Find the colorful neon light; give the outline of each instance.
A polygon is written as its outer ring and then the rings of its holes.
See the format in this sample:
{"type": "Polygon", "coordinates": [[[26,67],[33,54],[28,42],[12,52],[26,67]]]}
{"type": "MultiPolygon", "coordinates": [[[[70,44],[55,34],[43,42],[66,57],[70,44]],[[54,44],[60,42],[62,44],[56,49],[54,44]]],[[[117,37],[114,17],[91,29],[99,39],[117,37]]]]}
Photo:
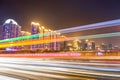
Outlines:
{"type": "Polygon", "coordinates": [[[49,38],[45,38],[45,40],[38,39],[36,40],[30,40],[22,41],[14,42],[10,43],[12,42],[4,43],[0,44],[0,48],[10,47],[15,46],[19,46],[28,45],[39,44],[48,43],[55,42],[59,42],[65,39],[52,39],[52,40],[49,38]]]}
{"type": "MultiPolygon", "coordinates": [[[[49,38],[45,38],[45,40],[39,40],[41,39],[35,40],[30,40],[22,41],[18,42],[20,41],[16,42],[10,43],[12,42],[0,44],[0,48],[10,47],[15,46],[21,46],[26,45],[39,44],[47,43],[56,42],[64,41],[66,40],[61,38],[59,39],[52,39],[52,40],[49,38]]],[[[97,38],[107,37],[120,36],[120,32],[116,32],[114,33],[100,34],[96,35],[82,36],[76,37],[72,37],[65,39],[67,40],[80,39],[84,39],[97,38]]]]}
{"type": "Polygon", "coordinates": [[[40,53],[33,54],[26,54],[28,53],[24,54],[0,54],[0,57],[3,57],[1,56],[6,57],[11,57],[9,56],[14,57],[76,57],[81,56],[81,54],[76,52],[68,52],[64,53],[61,52],[57,53],[47,53],[39,54],[40,53]]]}
{"type": "Polygon", "coordinates": [[[50,35],[46,35],[46,33],[42,34],[37,34],[29,36],[25,36],[14,38],[7,39],[3,40],[0,40],[0,43],[8,42],[12,42],[17,41],[30,39],[36,38],[44,36],[48,36],[50,35]]]}
{"type": "MultiPolygon", "coordinates": [[[[120,19],[116,20],[114,20],[102,22],[98,23],[92,24],[81,26],[70,28],[65,29],[57,30],[57,32],[64,33],[66,33],[78,31],[88,30],[102,28],[107,27],[116,26],[120,25],[120,19]]],[[[4,40],[0,40],[0,43],[7,42],[12,42],[21,40],[25,40],[29,39],[36,38],[44,36],[50,36],[50,34],[46,33],[42,34],[37,34],[29,36],[25,36],[21,37],[8,39],[4,40]]],[[[52,33],[52,35],[53,35],[53,34],[52,33]]]]}

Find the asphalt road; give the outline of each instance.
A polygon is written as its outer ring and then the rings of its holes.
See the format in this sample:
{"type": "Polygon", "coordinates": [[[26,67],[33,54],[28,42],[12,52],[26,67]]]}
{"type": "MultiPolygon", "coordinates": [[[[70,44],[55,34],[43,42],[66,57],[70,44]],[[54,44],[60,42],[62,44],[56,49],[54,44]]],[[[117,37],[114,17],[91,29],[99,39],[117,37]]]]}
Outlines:
{"type": "Polygon", "coordinates": [[[78,61],[70,60],[72,61],[60,60],[43,59],[35,58],[0,58],[0,80],[119,80],[120,78],[120,64],[108,63],[88,62],[78,61]]]}

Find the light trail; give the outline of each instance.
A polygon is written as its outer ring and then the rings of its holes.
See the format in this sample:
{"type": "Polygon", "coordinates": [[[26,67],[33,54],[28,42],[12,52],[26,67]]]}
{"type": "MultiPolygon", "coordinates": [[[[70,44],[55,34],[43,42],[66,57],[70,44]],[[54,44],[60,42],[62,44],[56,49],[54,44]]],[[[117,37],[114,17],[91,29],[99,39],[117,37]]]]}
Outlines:
{"type": "Polygon", "coordinates": [[[63,38],[57,39],[52,39],[52,40],[49,38],[44,39],[46,40],[39,40],[41,39],[35,40],[29,40],[17,42],[10,43],[6,43],[0,44],[0,48],[10,47],[15,46],[19,46],[28,45],[37,44],[50,43],[58,42],[71,40],[78,39],[89,39],[93,38],[91,39],[96,38],[102,38],[107,37],[120,36],[120,32],[116,32],[114,33],[100,34],[96,35],[82,36],[74,37],[70,37],[66,39],[61,39],[63,38]]]}
{"type": "Polygon", "coordinates": [[[96,29],[108,27],[119,26],[120,24],[120,19],[116,19],[118,20],[113,20],[109,21],[101,22],[93,24],[86,25],[75,27],[69,28],[58,30],[55,31],[62,33],[66,33],[78,31],[82,31],[87,30],[96,29]]]}
{"type": "Polygon", "coordinates": [[[37,34],[29,36],[25,36],[14,38],[7,39],[1,40],[0,39],[0,43],[8,42],[12,42],[17,41],[30,39],[37,38],[44,36],[50,36],[46,34],[48,33],[43,33],[45,34],[37,34]]]}
{"type": "Polygon", "coordinates": [[[116,32],[114,33],[101,34],[95,35],[82,36],[74,37],[68,38],[68,40],[81,39],[91,39],[98,38],[111,37],[120,36],[120,32],[116,32]]]}
{"type": "MultiPolygon", "coordinates": [[[[90,79],[109,79],[118,80],[120,78],[119,67],[117,68],[111,64],[111,66],[105,65],[103,64],[107,64],[105,63],[100,63],[101,64],[104,66],[99,66],[99,63],[95,64],[97,63],[93,63],[91,66],[91,63],[87,63],[87,65],[82,65],[86,63],[84,62],[77,62],[76,65],[71,63],[73,63],[76,61],[68,62],[64,60],[61,64],[61,61],[57,60],[59,61],[53,60],[49,60],[49,59],[47,60],[48,62],[45,61],[40,59],[30,58],[31,59],[27,58],[2,58],[0,61],[0,72],[12,74],[19,76],[27,77],[24,75],[32,75],[31,77],[34,78],[36,78],[33,76],[37,76],[37,79],[39,76],[39,80],[41,76],[52,78],[62,79],[66,79],[70,80],[70,79],[74,80],[78,80],[80,79],[85,80],[83,79],[88,80],[90,76],[90,79]],[[84,78],[84,77],[88,77],[86,78],[84,78]],[[81,77],[82,77],[83,77],[82,79],[81,77]],[[63,63],[64,62],[66,63],[63,63]],[[82,64],[79,64],[80,63],[82,64]]],[[[29,76],[28,77],[30,78],[29,76]]]]}
{"type": "Polygon", "coordinates": [[[6,76],[0,75],[0,80],[23,80],[21,79],[15,78],[6,76]]]}
{"type": "Polygon", "coordinates": [[[52,42],[49,38],[45,40],[39,40],[41,39],[35,40],[30,40],[22,41],[18,42],[20,41],[16,42],[12,42],[14,43],[8,42],[10,43],[4,43],[0,44],[0,48],[10,47],[15,46],[21,46],[28,45],[37,44],[50,43],[63,41],[65,40],[61,39],[52,39],[52,42]]]}
{"type": "MultiPolygon", "coordinates": [[[[56,30],[56,32],[65,33],[73,32],[78,31],[88,30],[102,28],[116,26],[120,25],[120,19],[116,19],[118,20],[114,20],[102,22],[98,23],[92,24],[81,26],[70,28],[58,30],[56,30]]],[[[44,36],[49,36],[52,34],[48,34],[48,31],[47,33],[41,34],[37,34],[29,36],[25,36],[14,38],[2,40],[0,40],[0,43],[11,42],[17,41],[30,39],[43,37],[44,36]]],[[[53,30],[53,34],[52,35],[54,35],[55,34],[53,30]]],[[[51,32],[49,32],[49,33],[50,33],[51,32]]]]}

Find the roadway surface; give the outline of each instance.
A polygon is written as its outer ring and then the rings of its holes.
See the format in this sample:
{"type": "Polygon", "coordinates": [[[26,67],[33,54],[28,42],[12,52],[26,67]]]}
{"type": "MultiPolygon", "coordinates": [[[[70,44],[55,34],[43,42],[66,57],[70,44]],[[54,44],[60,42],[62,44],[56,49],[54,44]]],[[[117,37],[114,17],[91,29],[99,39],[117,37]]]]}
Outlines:
{"type": "Polygon", "coordinates": [[[0,57],[6,57],[10,58],[8,57],[17,58],[43,58],[48,59],[46,58],[51,59],[67,59],[72,60],[70,59],[79,60],[115,60],[120,61],[120,53],[101,53],[103,54],[99,53],[99,54],[94,52],[94,53],[87,52],[83,53],[85,52],[64,52],[50,53],[41,53],[43,54],[39,53],[31,53],[33,54],[29,53],[23,53],[25,54],[20,53],[22,54],[16,53],[18,54],[8,53],[4,53],[3,55],[1,51],[0,57]]]}
{"type": "Polygon", "coordinates": [[[76,61],[70,60],[72,61],[66,60],[54,60],[50,59],[28,58],[0,58],[0,80],[119,80],[120,78],[120,64],[110,63],[102,63],[87,61],[76,61]]]}

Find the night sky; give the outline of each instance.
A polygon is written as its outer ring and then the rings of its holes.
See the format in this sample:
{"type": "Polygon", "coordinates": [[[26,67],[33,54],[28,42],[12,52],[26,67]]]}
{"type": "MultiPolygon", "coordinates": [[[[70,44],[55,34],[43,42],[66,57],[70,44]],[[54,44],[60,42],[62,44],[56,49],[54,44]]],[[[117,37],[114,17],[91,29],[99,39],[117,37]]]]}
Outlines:
{"type": "Polygon", "coordinates": [[[54,30],[70,27],[73,27],[88,24],[93,23],[110,20],[117,19],[119,19],[120,17],[120,0],[0,0],[0,25],[2,25],[6,19],[11,18],[12,18],[17,21],[19,25],[21,25],[23,30],[25,30],[29,31],[30,27],[30,23],[33,21],[39,22],[40,24],[45,26],[54,30]]]}
{"type": "MultiPolygon", "coordinates": [[[[33,21],[38,22],[42,25],[53,30],[56,30],[71,27],[79,26],[93,23],[107,21],[107,20],[120,19],[120,0],[0,0],[0,25],[2,25],[5,21],[6,19],[11,18],[18,22],[19,25],[22,26],[22,30],[30,31],[30,23],[33,21]]],[[[74,33],[70,33],[71,36],[87,35],[94,34],[107,33],[114,32],[118,32],[120,31],[120,27],[115,27],[111,28],[110,28],[95,30],[85,31],[74,33]]],[[[111,42],[117,44],[119,43],[120,37],[115,37],[113,38],[109,38],[99,39],[98,43],[99,42],[101,43],[104,42],[111,42]],[[117,43],[116,41],[117,39],[117,43]]]]}

